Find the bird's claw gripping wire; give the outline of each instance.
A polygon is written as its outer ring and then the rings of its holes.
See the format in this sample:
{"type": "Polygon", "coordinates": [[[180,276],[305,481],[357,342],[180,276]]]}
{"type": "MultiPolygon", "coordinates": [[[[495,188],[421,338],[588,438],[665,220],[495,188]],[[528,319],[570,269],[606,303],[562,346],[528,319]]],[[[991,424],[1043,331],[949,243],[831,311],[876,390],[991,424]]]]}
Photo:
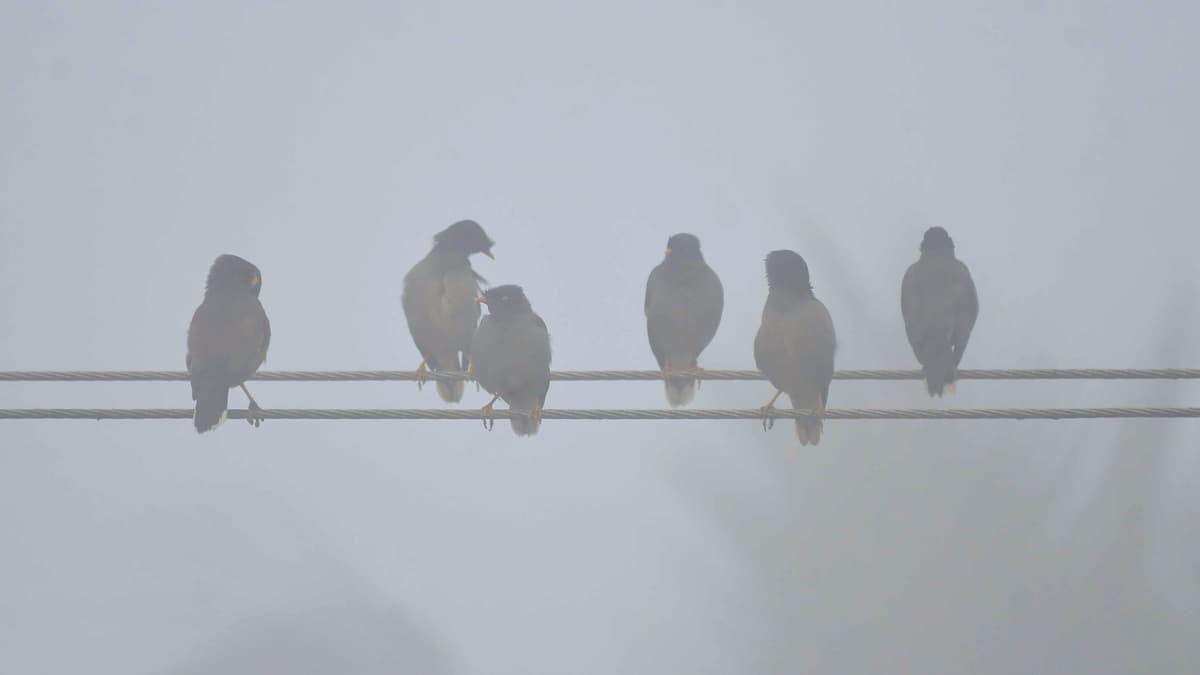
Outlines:
{"type": "Polygon", "coordinates": [[[263,410],[257,403],[248,390],[244,383],[239,386],[247,397],[248,401],[246,421],[252,426],[256,428],[260,427],[262,422],[265,418],[263,410]]]}
{"type": "Polygon", "coordinates": [[[764,432],[773,428],[776,419],[770,413],[775,410],[774,403],[783,392],[779,390],[768,403],[760,408],[761,420],[764,432]]]}
{"type": "Polygon", "coordinates": [[[480,409],[480,412],[483,425],[486,430],[491,431],[494,427],[494,403],[500,397],[496,394],[487,404],[480,409]]]}
{"type": "Polygon", "coordinates": [[[420,391],[427,381],[428,368],[425,360],[422,360],[415,372],[415,380],[420,391]]]}

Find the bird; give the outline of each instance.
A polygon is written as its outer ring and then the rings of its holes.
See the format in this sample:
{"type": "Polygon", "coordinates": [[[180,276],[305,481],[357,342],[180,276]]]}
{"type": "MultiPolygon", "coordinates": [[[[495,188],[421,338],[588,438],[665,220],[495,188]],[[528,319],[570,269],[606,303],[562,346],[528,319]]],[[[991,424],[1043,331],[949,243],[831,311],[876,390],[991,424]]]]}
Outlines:
{"type": "MultiPolygon", "coordinates": [[[[454,223],[434,236],[434,243],[429,253],[412,267],[403,279],[402,306],[412,338],[423,359],[417,370],[418,387],[423,384],[427,370],[466,371],[470,366],[471,344],[481,313],[477,300],[481,284],[487,281],[473,270],[468,257],[478,252],[494,259],[491,249],[494,243],[479,224],[472,220],[463,220],[454,223]]],[[[464,390],[464,380],[440,380],[436,381],[438,393],[444,401],[452,403],[460,401],[464,390]]]]}
{"type": "Polygon", "coordinates": [[[193,314],[188,333],[186,362],[195,408],[193,420],[198,434],[218,427],[226,419],[229,389],[240,386],[249,401],[247,419],[255,428],[262,423],[262,411],[246,387],[245,381],[254,375],[265,359],[271,338],[270,322],[259,299],[262,282],[261,272],[255,265],[235,255],[225,254],[215,259],[208,274],[204,298],[193,314]]]}
{"type": "Polygon", "coordinates": [[[978,315],[978,301],[976,288],[967,266],[956,258],[954,243],[944,228],[934,226],[925,231],[920,247],[920,258],[908,268],[902,280],[901,309],[908,340],[924,374],[926,389],[931,397],[941,397],[946,390],[954,393],[957,371],[978,315]]]}
{"type": "Polygon", "coordinates": [[[802,445],[818,445],[822,431],[822,417],[828,402],[829,388],[833,376],[836,347],[836,336],[833,322],[827,308],[813,294],[807,262],[792,250],[777,250],[769,253],[765,259],[768,293],[754,345],[756,365],[778,391],[762,409],[764,430],[768,428],[768,416],[781,393],[787,393],[794,409],[813,410],[817,415],[795,418],[795,431],[802,445]]]}
{"type": "Polygon", "coordinates": [[[488,313],[480,322],[472,344],[472,377],[493,397],[481,410],[485,427],[489,428],[494,402],[503,398],[511,410],[526,413],[512,416],[510,422],[514,433],[519,436],[534,435],[539,429],[542,409],[550,386],[551,347],[547,327],[541,317],[534,312],[522,288],[514,284],[491,287],[478,298],[479,303],[487,305],[488,313]]]}
{"type": "Polygon", "coordinates": [[[700,240],[692,234],[680,233],[669,237],[663,261],[652,270],[647,281],[644,305],[650,347],[662,371],[668,403],[674,407],[685,405],[694,398],[698,376],[704,372],[698,367],[698,357],[714,338],[721,320],[723,308],[723,287],[716,273],[708,266],[700,249],[700,240]]]}

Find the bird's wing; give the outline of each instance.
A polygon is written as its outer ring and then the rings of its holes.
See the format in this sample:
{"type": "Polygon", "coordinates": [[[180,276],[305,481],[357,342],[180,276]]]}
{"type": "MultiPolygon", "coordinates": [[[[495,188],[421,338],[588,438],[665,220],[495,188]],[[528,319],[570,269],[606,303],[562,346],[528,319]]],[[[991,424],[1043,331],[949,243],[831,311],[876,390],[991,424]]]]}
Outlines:
{"type": "Polygon", "coordinates": [[[955,354],[954,366],[956,367],[961,360],[977,318],[979,309],[976,288],[968,269],[965,264],[959,262],[955,271],[954,294],[955,299],[953,332],[952,338],[955,354]]]}
{"type": "Polygon", "coordinates": [[[444,271],[427,257],[412,268],[405,278],[402,303],[409,328],[415,344],[428,365],[435,369],[456,369],[460,367],[458,352],[469,350],[481,310],[476,302],[479,282],[471,269],[444,271]]]}
{"type": "Polygon", "coordinates": [[[918,280],[920,261],[911,264],[903,277],[901,292],[901,308],[908,340],[915,354],[920,355],[923,330],[920,319],[921,311],[921,300],[918,280]]]}
{"type": "Polygon", "coordinates": [[[258,300],[252,297],[207,299],[196,309],[189,331],[187,364],[194,379],[206,378],[231,387],[241,383],[253,375],[265,357],[265,348],[269,340],[269,324],[258,300]]]}
{"type": "Polygon", "coordinates": [[[661,264],[653,269],[647,280],[645,298],[644,309],[647,321],[647,336],[652,352],[661,368],[665,366],[669,347],[668,343],[670,332],[670,317],[666,310],[667,299],[663,296],[668,290],[662,277],[663,273],[661,264]]]}
{"type": "Polygon", "coordinates": [[[537,370],[537,394],[539,408],[544,405],[550,385],[550,367],[552,359],[552,351],[549,338],[548,330],[545,323],[537,313],[533,314],[534,323],[531,336],[534,347],[532,358],[537,370]]]}
{"type": "Polygon", "coordinates": [[[706,266],[704,275],[692,308],[691,321],[697,333],[696,337],[696,344],[701,352],[709,345],[716,334],[722,317],[724,300],[723,286],[715,272],[706,266]]]}

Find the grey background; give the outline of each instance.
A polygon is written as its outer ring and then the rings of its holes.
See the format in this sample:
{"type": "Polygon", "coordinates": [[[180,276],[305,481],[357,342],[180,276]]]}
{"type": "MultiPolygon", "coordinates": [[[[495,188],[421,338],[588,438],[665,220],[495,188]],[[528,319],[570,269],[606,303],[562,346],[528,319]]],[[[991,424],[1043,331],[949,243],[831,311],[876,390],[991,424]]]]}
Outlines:
{"type": "MultiPolygon", "coordinates": [[[[459,218],[477,218],[497,241],[496,260],[475,263],[493,283],[520,283],[549,325],[558,369],[652,368],[641,312],[643,284],[671,232],[694,231],[727,288],[725,320],[702,365],[752,368],[751,344],[765,292],[760,260],[769,249],[791,247],[806,257],[840,334],[839,367],[913,367],[898,311],[899,280],[926,226],[947,226],[980,287],[982,313],[964,367],[1162,367],[1200,364],[1197,191],[1200,176],[1198,6],[1190,2],[878,2],[836,3],[278,3],[2,2],[0,18],[0,369],[182,369],[186,327],[213,257],[232,251],[260,265],[274,337],[266,369],[414,368],[419,361],[398,307],[401,278],[439,229],[459,218]]],[[[201,438],[185,422],[0,422],[0,669],[13,673],[421,672],[425,673],[1196,672],[1199,593],[1197,421],[1069,422],[831,422],[818,449],[800,449],[786,424],[765,435],[755,423],[548,422],[533,440],[466,422],[268,422],[257,431],[236,420],[201,438]]],[[[964,383],[943,406],[1197,405],[1196,383],[964,383]]],[[[189,406],[186,383],[0,385],[0,406],[189,406]]],[[[408,383],[296,385],[261,383],[252,389],[265,407],[433,407],[442,402],[408,383]]],[[[662,407],[661,386],[649,383],[554,384],[549,407],[662,407]]],[[[929,405],[918,383],[834,383],[832,407],[929,405]]],[[[705,384],[695,405],[753,407],[771,395],[764,383],[705,384]]]]}

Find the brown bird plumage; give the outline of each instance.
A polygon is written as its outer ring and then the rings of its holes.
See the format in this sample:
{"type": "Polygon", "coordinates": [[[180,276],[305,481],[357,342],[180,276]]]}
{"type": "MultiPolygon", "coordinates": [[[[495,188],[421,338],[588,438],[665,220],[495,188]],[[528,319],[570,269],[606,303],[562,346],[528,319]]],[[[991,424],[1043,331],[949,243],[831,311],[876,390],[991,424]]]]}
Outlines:
{"type": "Polygon", "coordinates": [[[189,329],[186,363],[191,383],[192,397],[196,402],[194,421],[197,432],[202,433],[220,425],[226,418],[229,388],[240,386],[249,400],[248,421],[256,427],[261,423],[261,410],[243,383],[264,363],[270,340],[270,323],[259,299],[262,279],[258,267],[239,257],[225,253],[215,260],[209,272],[204,299],[195,311],[189,329]]]}

